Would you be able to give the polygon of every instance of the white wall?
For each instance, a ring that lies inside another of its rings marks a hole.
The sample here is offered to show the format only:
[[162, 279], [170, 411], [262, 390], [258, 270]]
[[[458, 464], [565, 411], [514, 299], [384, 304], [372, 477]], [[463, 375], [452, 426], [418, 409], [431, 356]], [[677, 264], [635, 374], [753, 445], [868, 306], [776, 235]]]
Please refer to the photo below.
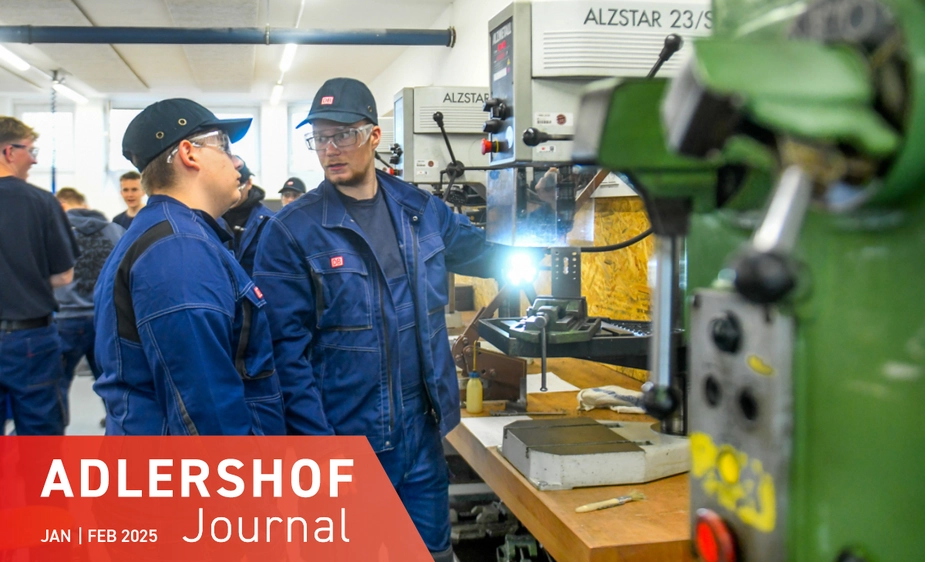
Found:
[[376, 99], [380, 116], [392, 111], [394, 96], [401, 88], [421, 86], [489, 86], [489, 54], [488, 21], [510, 3], [493, 0], [456, 0], [431, 27], [435, 29], [444, 29], [452, 25], [456, 30], [458, 40], [453, 48], [411, 47], [369, 84]]
[[260, 145], [261, 165], [260, 174], [256, 179], [256, 183], [266, 191], [267, 199], [279, 199], [278, 191], [290, 176], [288, 166], [289, 142], [288, 119], [288, 111], [286, 105], [273, 106], [265, 102], [260, 108]]

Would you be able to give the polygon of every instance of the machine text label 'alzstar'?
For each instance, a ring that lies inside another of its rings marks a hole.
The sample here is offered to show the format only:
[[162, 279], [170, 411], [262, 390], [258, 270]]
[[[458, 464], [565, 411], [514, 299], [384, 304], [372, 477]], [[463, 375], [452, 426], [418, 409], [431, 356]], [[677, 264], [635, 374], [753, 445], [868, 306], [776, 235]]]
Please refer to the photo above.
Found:
[[[590, 8], [584, 20], [583, 25], [629, 27], [688, 29], [712, 29], [712, 12], [708, 10], [693, 11], [689, 10], [671, 10], [667, 15], [659, 10], [633, 9], [599, 8]], [[665, 19], [661, 19], [663, 15], [666, 15]]]
[[481, 104], [488, 98], [488, 94], [484, 93], [462, 92], [450, 92], [445, 95], [442, 103], [476, 103]]

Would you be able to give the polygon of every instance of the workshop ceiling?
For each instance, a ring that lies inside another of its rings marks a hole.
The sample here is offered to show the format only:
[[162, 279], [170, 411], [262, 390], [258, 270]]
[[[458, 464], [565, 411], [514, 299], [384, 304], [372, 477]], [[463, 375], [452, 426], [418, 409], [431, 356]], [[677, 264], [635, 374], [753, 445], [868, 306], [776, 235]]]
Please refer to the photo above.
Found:
[[[99, 97], [130, 105], [170, 96], [193, 97], [207, 103], [213, 100], [246, 104], [267, 100], [280, 75], [278, 67], [284, 45], [137, 45], [27, 44], [7, 43], [3, 45], [48, 75], [55, 69], [65, 72], [67, 85], [89, 97]], [[0, 25], [76, 26], [213, 27], [254, 27], [295, 28], [302, 0], [0, 0]], [[304, 0], [304, 9], [298, 29], [349, 30], [393, 28], [430, 29], [453, 0]], [[446, 47], [355, 46], [328, 46], [304, 45], [299, 48], [291, 69], [285, 75], [283, 101], [309, 100], [323, 81], [330, 77], [348, 75], [367, 81], [373, 80], [406, 49], [438, 49]], [[0, 93], [22, 98], [44, 99], [50, 81], [34, 70], [18, 73], [0, 61]]]

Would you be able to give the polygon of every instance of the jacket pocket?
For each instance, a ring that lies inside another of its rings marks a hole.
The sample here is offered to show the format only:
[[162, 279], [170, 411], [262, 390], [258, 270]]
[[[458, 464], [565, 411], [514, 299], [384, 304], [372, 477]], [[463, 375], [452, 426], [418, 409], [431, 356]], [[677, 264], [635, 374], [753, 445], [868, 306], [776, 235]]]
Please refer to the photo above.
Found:
[[319, 329], [333, 331], [354, 331], [372, 329], [371, 305], [371, 286], [366, 265], [361, 256], [357, 254], [343, 251], [334, 251], [317, 255], [309, 258], [316, 297], [316, 310]]
[[447, 273], [444, 256], [445, 246], [439, 234], [432, 234], [420, 239], [419, 245], [423, 267], [423, 279], [425, 287], [427, 310], [429, 315], [434, 314], [439, 310], [442, 315], [444, 307], [449, 303], [448, 296]]

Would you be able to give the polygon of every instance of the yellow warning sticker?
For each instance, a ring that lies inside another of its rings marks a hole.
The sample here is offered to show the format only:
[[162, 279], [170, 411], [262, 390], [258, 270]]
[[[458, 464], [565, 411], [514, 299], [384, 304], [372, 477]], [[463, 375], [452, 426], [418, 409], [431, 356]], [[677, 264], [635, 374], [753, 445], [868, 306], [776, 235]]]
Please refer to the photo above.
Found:
[[774, 371], [773, 367], [759, 356], [752, 354], [747, 357], [746, 363], [750, 369], [760, 375], [767, 376], [774, 376]]
[[719, 504], [737, 515], [742, 522], [762, 532], [769, 533], [773, 532], [776, 525], [776, 507], [775, 486], [772, 476], [764, 471], [761, 460], [752, 458], [728, 444], [716, 445], [709, 434], [694, 432], [690, 437], [692, 459], [691, 474], [698, 481], [707, 495], [716, 499]]

